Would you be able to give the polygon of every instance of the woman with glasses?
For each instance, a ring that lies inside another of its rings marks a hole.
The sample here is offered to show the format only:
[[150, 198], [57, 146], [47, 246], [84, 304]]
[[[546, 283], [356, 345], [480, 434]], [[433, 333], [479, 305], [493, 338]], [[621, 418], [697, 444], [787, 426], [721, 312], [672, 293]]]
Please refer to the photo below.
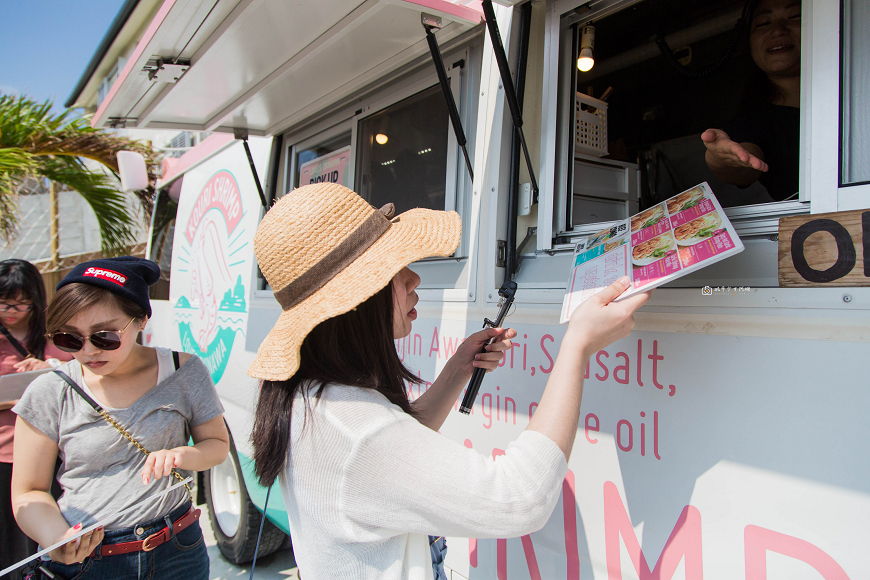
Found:
[[[99, 522], [104, 525], [49, 552], [51, 561], [40, 563], [52, 576], [70, 579], [109, 578], [117, 579], [162, 578], [208, 579], [209, 562], [198, 521], [200, 513], [191, 503], [189, 486], [176, 486], [194, 471], [209, 470], [227, 457], [229, 438], [222, 416], [223, 411], [208, 370], [197, 357], [137, 344], [137, 336], [151, 315], [148, 286], [156, 283], [161, 272], [155, 263], [139, 258], [126, 257], [96, 260], [78, 266], [61, 281], [47, 311], [48, 340], [76, 359], [37, 379], [29, 387], [13, 410], [17, 415], [12, 501], [18, 525], [44, 548], [56, 544]], [[57, 476], [64, 493], [56, 502], [49, 493], [55, 459], [59, 454], [63, 461]], [[143, 500], [175, 487], [158, 498], [137, 506]]]
[[[0, 376], [50, 367], [50, 363], [59, 364], [59, 360], [70, 360], [72, 356], [45, 342], [45, 320], [46, 296], [42, 277], [36, 267], [24, 260], [12, 259], [0, 262]], [[10, 409], [19, 401], [0, 399], [0, 570], [35, 552], [36, 544], [21, 531], [14, 520], [11, 505], [11, 488], [15, 415]]]

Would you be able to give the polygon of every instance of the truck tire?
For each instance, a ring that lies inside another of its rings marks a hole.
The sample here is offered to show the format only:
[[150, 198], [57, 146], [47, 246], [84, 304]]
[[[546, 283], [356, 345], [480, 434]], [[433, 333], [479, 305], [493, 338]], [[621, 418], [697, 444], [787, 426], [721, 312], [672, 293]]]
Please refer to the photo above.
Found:
[[[230, 436], [230, 449], [227, 459], [222, 463], [203, 473], [203, 486], [211, 524], [218, 548], [224, 557], [233, 564], [241, 564], [249, 562], [253, 559], [262, 514], [250, 500], [241, 470], [232, 436]], [[258, 558], [274, 552], [283, 546], [288, 536], [267, 519], [264, 523]]]

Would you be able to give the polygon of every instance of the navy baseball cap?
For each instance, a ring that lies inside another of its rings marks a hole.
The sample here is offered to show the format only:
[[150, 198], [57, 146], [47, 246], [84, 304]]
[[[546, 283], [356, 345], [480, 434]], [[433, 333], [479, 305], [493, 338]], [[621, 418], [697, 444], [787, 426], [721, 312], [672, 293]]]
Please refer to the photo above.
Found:
[[152, 313], [149, 296], [148, 287], [156, 283], [160, 277], [160, 268], [155, 262], [142, 258], [127, 256], [93, 260], [78, 265], [57, 284], [56, 290], [72, 283], [83, 283], [101, 288], [128, 299], [145, 309], [149, 318]]

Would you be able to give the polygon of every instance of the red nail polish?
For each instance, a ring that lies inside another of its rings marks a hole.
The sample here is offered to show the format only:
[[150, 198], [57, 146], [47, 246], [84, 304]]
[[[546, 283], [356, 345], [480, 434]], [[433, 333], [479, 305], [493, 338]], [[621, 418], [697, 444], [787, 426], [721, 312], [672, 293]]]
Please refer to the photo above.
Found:
[[82, 523], [79, 523], [74, 526], [74, 530], [79, 531], [82, 527]]

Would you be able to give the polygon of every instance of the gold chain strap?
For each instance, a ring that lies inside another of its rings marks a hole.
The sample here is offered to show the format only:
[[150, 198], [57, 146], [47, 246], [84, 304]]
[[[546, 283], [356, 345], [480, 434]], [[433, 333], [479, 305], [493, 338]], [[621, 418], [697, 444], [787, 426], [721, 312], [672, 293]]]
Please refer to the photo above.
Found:
[[[102, 417], [114, 427], [128, 440], [137, 448], [148, 457], [151, 453], [141, 445], [126, 429], [110, 416], [108, 414], [105, 410], [100, 410], [99, 413]], [[183, 482], [185, 479], [172, 468], [171, 473], [179, 482]], [[184, 487], [188, 494], [189, 498], [193, 501], [192, 492], [188, 484], [184, 483]]]

